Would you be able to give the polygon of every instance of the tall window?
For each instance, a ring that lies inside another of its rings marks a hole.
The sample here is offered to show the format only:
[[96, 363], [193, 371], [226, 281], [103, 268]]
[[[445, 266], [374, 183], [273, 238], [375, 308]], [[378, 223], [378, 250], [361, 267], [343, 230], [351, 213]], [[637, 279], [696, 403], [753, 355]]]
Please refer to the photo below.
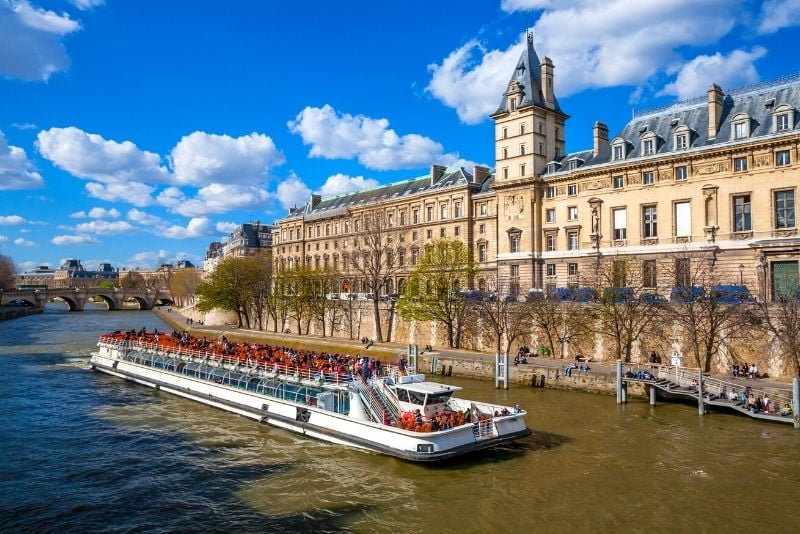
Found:
[[624, 178], [621, 174], [617, 176], [613, 176], [612, 179], [613, 184], [613, 188], [618, 189], [623, 188], [624, 186]]
[[508, 168], [506, 167], [505, 166], [502, 170], [504, 179], [508, 179]]
[[573, 196], [577, 195], [577, 184], [568, 184], [567, 189], [567, 193], [569, 196]]
[[747, 171], [748, 167], [748, 162], [747, 157], [735, 157], [734, 160], [734, 172], [743, 172]]
[[555, 277], [556, 275], [556, 265], [552, 263], [548, 263], [550, 264], [546, 264], [546, 276], [551, 277]]
[[576, 263], [568, 263], [568, 275], [571, 276], [577, 276], [578, 274], [578, 264]]
[[406, 212], [401, 210], [399, 218], [400, 224], [401, 226], [405, 226], [406, 224]]
[[554, 198], [556, 195], [556, 190], [554, 186], [547, 186], [546, 191], [546, 198]]
[[556, 209], [554, 208], [547, 208], [545, 211], [545, 220], [547, 223], [551, 223], [555, 222], [556, 218]]
[[688, 288], [691, 284], [691, 263], [689, 258], [677, 258], [675, 261], [675, 271], [676, 277], [675, 282], [675, 286], [684, 288]]
[[444, 228], [440, 228], [440, 237], [442, 238], [446, 237], [446, 229]]
[[508, 137], [508, 133], [507, 128], [503, 128], [502, 131], [502, 138], [505, 139]]
[[519, 278], [519, 265], [511, 265], [510, 268], [511, 281], [510, 282], [510, 293], [513, 295], [517, 295], [519, 292], [519, 287], [520, 283]]
[[782, 131], [790, 129], [789, 118], [789, 113], [781, 113], [776, 116], [776, 131]]
[[733, 197], [734, 219], [734, 232], [740, 232], [748, 231], [752, 230], [751, 211], [751, 199], [749, 194], [745, 195], [738, 195]]
[[675, 180], [678, 181], [682, 181], [686, 180], [688, 175], [686, 166], [677, 166], [679, 167], [675, 167]]
[[650, 171], [648, 172], [644, 172], [643, 175], [643, 185], [651, 185], [655, 183], [654, 176], [654, 172]]
[[525, 144], [520, 144], [520, 155], [526, 155], [526, 151]]
[[510, 252], [514, 253], [519, 252], [520, 246], [520, 233], [511, 233], [510, 236]]
[[487, 260], [486, 252], [487, 250], [487, 246], [485, 243], [482, 243], [478, 244], [478, 261], [482, 263], [486, 262]]
[[618, 145], [614, 145], [613, 148], [613, 160], [620, 160], [624, 159], [624, 147], [620, 144]]
[[447, 203], [442, 203], [440, 206], [440, 219], [442, 220], [447, 219], [448, 215], [448, 207]]
[[613, 231], [614, 240], [623, 240], [627, 239], [627, 212], [625, 208], [613, 209], [613, 222], [614, 226]]
[[556, 249], [556, 235], [554, 234], [547, 234], [546, 237], [546, 250], [549, 251], [555, 251]]
[[572, 231], [567, 233], [568, 243], [568, 250], [578, 250], [578, 231]]
[[398, 251], [398, 255], [397, 257], [399, 266], [402, 267], [405, 265], [405, 249], [401, 248]]
[[427, 206], [426, 209], [427, 221], [429, 222], [433, 220], [433, 206]]
[[520, 176], [522, 176], [524, 177], [526, 173], [526, 166], [525, 164], [521, 164], [520, 167]]
[[485, 234], [486, 225], [484, 224], [480, 224], [479, 227], [479, 234]]
[[461, 203], [459, 202], [455, 202], [454, 205], [454, 217], [457, 218], [461, 217]]
[[733, 124], [733, 135], [734, 139], [742, 139], [747, 137], [749, 133], [748, 129], [749, 130], [747, 122], [739, 122]]
[[657, 264], [656, 260], [643, 260], [643, 286], [649, 288], [653, 288], [657, 287]]
[[487, 204], [485, 203], [481, 203], [479, 209], [480, 215], [483, 216], [487, 215], [488, 211]]
[[526, 124], [522, 123], [520, 125], [520, 135], [524, 135], [526, 130], [525, 125]]
[[657, 210], [655, 204], [650, 206], [645, 206], [642, 208], [643, 220], [643, 232], [642, 234], [644, 238], [653, 238], [657, 237]]
[[418, 209], [414, 209], [412, 213], [412, 220], [413, 224], [415, 224], [419, 223], [419, 211]]
[[794, 190], [786, 190], [782, 191], [776, 191], [774, 194], [775, 218], [775, 229], [790, 228], [796, 227], [795, 218], [795, 199]]
[[775, 166], [787, 166], [791, 164], [790, 150], [783, 150], [775, 152]]
[[653, 139], [647, 139], [642, 142], [642, 149], [643, 155], [650, 155], [654, 154], [654, 150], [655, 142]]
[[680, 150], [681, 149], [686, 149], [688, 145], [688, 136], [685, 132], [680, 134], [676, 134], [675, 139], [675, 148]]
[[680, 237], [692, 236], [691, 225], [691, 206], [690, 202], [686, 201], [684, 202], [677, 202], [674, 204], [675, 226], [675, 236]]
[[417, 265], [419, 256], [419, 252], [417, 248], [413, 248], [411, 252], [411, 265]]
[[507, 147], [503, 147], [502, 150], [502, 157], [503, 159], [507, 159], [508, 157], [508, 151]]

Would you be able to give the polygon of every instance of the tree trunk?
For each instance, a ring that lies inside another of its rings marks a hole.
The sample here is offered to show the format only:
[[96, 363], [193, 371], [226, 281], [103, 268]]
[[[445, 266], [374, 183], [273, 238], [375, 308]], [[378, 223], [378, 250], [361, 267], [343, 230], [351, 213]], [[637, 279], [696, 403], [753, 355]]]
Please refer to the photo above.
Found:
[[376, 292], [373, 301], [373, 305], [374, 319], [376, 334], [376, 338], [378, 342], [383, 342], [382, 334], [382, 330], [380, 317], [380, 313], [377, 296]]

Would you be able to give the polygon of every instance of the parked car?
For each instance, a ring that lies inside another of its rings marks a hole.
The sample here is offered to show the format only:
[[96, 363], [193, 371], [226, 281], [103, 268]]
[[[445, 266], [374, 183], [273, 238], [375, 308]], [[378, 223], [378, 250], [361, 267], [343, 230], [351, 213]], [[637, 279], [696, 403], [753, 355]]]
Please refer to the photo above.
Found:
[[700, 286], [683, 287], [677, 286], [672, 288], [670, 295], [670, 302], [677, 304], [701, 301], [705, 295], [705, 289]]
[[602, 297], [604, 302], [612, 302], [623, 303], [634, 300], [634, 293], [632, 288], [628, 287], [612, 287], [608, 288], [604, 288]]
[[572, 300], [576, 302], [583, 302], [581, 303], [596, 301], [598, 297], [597, 292], [594, 288], [588, 287], [580, 287], [578, 288], [572, 289]]
[[339, 295], [340, 294], [331, 292], [326, 294], [326, 299], [329, 300], [337, 300], [339, 299]]
[[372, 293], [357, 293], [356, 296], [356, 300], [364, 301], [373, 300], [374, 300], [374, 294]]
[[709, 297], [719, 303], [729, 304], [746, 303], [753, 303], [755, 301], [746, 285], [727, 284], [712, 286]]
[[545, 292], [541, 289], [536, 288], [532, 288], [528, 290], [527, 299], [529, 301], [540, 300], [545, 298]]
[[550, 288], [547, 292], [547, 298], [552, 300], [561, 302], [566, 301], [571, 301], [573, 296], [571, 289], [564, 287], [556, 287], [554, 288]]
[[639, 297], [639, 301], [644, 304], [655, 305], [667, 304], [667, 299], [663, 296], [657, 293], [642, 293]]

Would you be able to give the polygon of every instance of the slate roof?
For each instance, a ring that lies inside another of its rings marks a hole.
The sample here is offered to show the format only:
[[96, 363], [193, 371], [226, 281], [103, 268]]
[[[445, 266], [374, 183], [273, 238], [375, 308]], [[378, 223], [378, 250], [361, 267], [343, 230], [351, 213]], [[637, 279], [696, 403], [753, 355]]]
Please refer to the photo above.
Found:
[[[800, 124], [800, 73], [773, 81], [761, 83], [734, 90], [724, 96], [722, 113], [716, 137], [708, 139], [708, 97], [697, 98], [651, 110], [640, 112], [629, 122], [617, 136], [609, 139], [609, 146], [599, 152], [596, 157], [592, 157], [592, 150], [584, 150], [563, 155], [558, 160], [562, 165], [557, 172], [568, 171], [568, 160], [576, 157], [585, 160], [578, 168], [610, 163], [612, 155], [611, 142], [621, 137], [626, 143], [626, 160], [643, 157], [641, 138], [647, 131], [656, 134], [657, 144], [655, 153], [645, 157], [653, 157], [670, 153], [679, 153], [688, 150], [738, 142], [746, 143], [754, 139], [765, 138], [786, 134], [773, 132], [773, 111], [784, 104], [794, 108], [794, 122], [789, 129], [797, 131]], [[750, 116], [750, 135], [744, 139], [732, 140], [732, 119], [741, 113]], [[682, 126], [688, 127], [690, 134], [688, 148], [676, 150], [673, 145], [673, 134], [675, 129]]]
[[[532, 34], [528, 34], [526, 48], [521, 54], [516, 67], [509, 81], [517, 81], [523, 94], [522, 102], [517, 107], [522, 108], [530, 105], [534, 105], [543, 108], [553, 109], [563, 114], [557, 99], [554, 94], [553, 99], [553, 107], [545, 105], [542, 92], [541, 71], [541, 62], [533, 46]], [[506, 112], [508, 108], [507, 97], [503, 94], [500, 104], [495, 114]]]
[[335, 196], [323, 199], [312, 209], [311, 203], [297, 208], [291, 209], [287, 217], [302, 216], [307, 220], [318, 218], [346, 215], [349, 208], [372, 203], [393, 200], [401, 197], [419, 193], [428, 192], [453, 186], [465, 185], [473, 182], [473, 174], [462, 167], [447, 169], [437, 181], [431, 184], [430, 174], [423, 176], [359, 191]]

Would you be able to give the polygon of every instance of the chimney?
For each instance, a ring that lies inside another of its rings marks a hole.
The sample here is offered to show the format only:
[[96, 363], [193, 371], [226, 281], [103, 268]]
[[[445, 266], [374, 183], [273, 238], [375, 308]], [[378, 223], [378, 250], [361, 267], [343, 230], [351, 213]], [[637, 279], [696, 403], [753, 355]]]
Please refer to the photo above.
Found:
[[593, 128], [593, 151], [592, 153], [595, 157], [608, 146], [608, 128], [606, 124], [600, 121], [596, 121]]
[[321, 195], [317, 194], [312, 194], [310, 198], [310, 209], [312, 210], [316, 208], [319, 204], [321, 200]]
[[488, 167], [476, 165], [473, 171], [473, 183], [480, 184], [488, 177], [490, 170]]
[[430, 175], [431, 181], [431, 185], [433, 185], [443, 176], [445, 172], [447, 167], [442, 165], [432, 165], [431, 168]]
[[716, 137], [721, 119], [723, 109], [724, 95], [720, 87], [712, 83], [708, 90], [708, 139], [714, 139]]
[[553, 74], [554, 66], [551, 59], [545, 56], [541, 63], [541, 81], [542, 85], [541, 90], [544, 100], [544, 104], [552, 106], [554, 105], [553, 78]]

